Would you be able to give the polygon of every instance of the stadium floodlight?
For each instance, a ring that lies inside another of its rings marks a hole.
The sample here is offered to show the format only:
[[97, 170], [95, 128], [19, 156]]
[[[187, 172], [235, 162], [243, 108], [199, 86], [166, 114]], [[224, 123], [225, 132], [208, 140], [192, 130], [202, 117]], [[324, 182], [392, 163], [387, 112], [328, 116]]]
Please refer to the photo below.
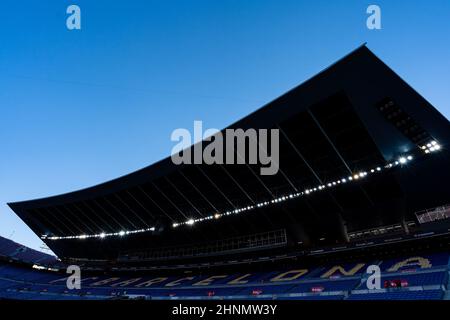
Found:
[[426, 154], [437, 151], [441, 149], [441, 146], [437, 143], [438, 142], [434, 140], [427, 143], [427, 144], [420, 147]]
[[[174, 222], [171, 227], [176, 228], [182, 225], [192, 225], [198, 222], [222, 218], [221, 217], [248, 211], [261, 207], [285, 201], [309, 194], [329, 188], [337, 187], [339, 184], [354, 181], [373, 173], [391, 169], [401, 164], [407, 163], [409, 161], [413, 160], [413, 155], [406, 155], [398, 158], [398, 160], [392, 163], [387, 163], [383, 166], [379, 166], [366, 171], [361, 171], [350, 176], [339, 179], [307, 189], [302, 192], [287, 194], [269, 200], [246, 206], [221, 213], [222, 212], [217, 212], [205, 217], [196, 219], [191, 218], [183, 222]], [[103, 238], [113, 236], [118, 236], [123, 237], [124, 235], [155, 231], [154, 227], [147, 228], [128, 231], [123, 231], [112, 233], [105, 233], [90, 235], [66, 236], [55, 236], [41, 235], [42, 239], [56, 240], [67, 239]], [[426, 153], [429, 153], [436, 150], [439, 150], [440, 146], [437, 142], [430, 142], [430, 149], [425, 146], [420, 148]]]

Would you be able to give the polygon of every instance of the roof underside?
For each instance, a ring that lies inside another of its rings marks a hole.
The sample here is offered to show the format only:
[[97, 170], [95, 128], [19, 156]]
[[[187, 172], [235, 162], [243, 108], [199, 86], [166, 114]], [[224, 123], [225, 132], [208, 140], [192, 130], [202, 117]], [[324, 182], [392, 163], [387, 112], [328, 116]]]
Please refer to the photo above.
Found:
[[[387, 173], [370, 180], [300, 198], [281, 204], [253, 210], [242, 214], [200, 224], [193, 227], [185, 226], [172, 230], [171, 224], [225, 212], [307, 189], [372, 167], [381, 166], [402, 154], [416, 152], [417, 142], [400, 130], [376, 108], [386, 98], [395, 101], [418, 126], [430, 137], [444, 143], [450, 138], [449, 122], [365, 47], [364, 45], [321, 73], [228, 128], [280, 129], [280, 170], [273, 176], [260, 176], [260, 165], [175, 165], [167, 158], [153, 165], [118, 179], [90, 188], [54, 197], [10, 204], [11, 208], [28, 224], [37, 235], [74, 236], [84, 234], [113, 233], [122, 230], [135, 230], [153, 227], [162, 232], [132, 236], [121, 240], [103, 241], [104, 245], [91, 246], [89, 241], [81, 242], [77, 240], [46, 241], [47, 245], [60, 256], [98, 257], [137, 247], [156, 247], [199, 242], [285, 228], [301, 240], [308, 239], [313, 244], [325, 236], [333, 242], [340, 242], [343, 224], [350, 231], [395, 223], [412, 217], [413, 212], [449, 199], [444, 191], [445, 187], [428, 179], [436, 166], [441, 166], [441, 177], [450, 177], [446, 150], [436, 158], [421, 162], [409, 171]], [[421, 194], [426, 187], [429, 192]]]

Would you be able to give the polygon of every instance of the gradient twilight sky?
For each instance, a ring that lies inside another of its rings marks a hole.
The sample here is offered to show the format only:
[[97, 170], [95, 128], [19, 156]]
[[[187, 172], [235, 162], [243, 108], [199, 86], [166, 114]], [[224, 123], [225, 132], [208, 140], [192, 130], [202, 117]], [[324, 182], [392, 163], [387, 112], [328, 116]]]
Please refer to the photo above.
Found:
[[[2, 0], [0, 12], [0, 235], [38, 249], [42, 243], [5, 203], [69, 192], [112, 179], [148, 165], [169, 155], [174, 144], [169, 137], [175, 128], [192, 128], [194, 120], [202, 120], [205, 127], [223, 128], [302, 82], [364, 43], [448, 118], [450, 113], [450, 0], [370, 1], [352, 0], [341, 1], [217, 0], [126, 1], [82, 0]], [[69, 31], [66, 27], [66, 8], [71, 4], [80, 5], [82, 15], [82, 31]], [[371, 4], [380, 5], [382, 12], [382, 30], [369, 31], [366, 27], [366, 8]]]

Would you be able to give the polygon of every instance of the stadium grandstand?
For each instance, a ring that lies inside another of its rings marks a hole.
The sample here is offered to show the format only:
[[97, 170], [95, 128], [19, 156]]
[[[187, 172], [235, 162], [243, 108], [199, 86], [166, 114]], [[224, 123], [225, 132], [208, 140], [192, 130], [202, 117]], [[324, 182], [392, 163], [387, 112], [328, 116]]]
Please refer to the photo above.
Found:
[[[226, 129], [279, 129], [279, 169], [276, 175], [260, 175], [258, 164], [174, 164], [170, 156], [148, 167], [111, 181], [82, 190], [42, 199], [9, 203], [10, 208], [44, 241], [58, 258], [26, 248], [7, 239], [0, 239], [0, 298], [31, 300], [177, 299], [318, 300], [449, 300], [450, 198], [447, 185], [450, 180], [449, 153], [446, 146], [450, 138], [450, 125], [447, 119], [397, 75], [364, 45], [302, 84]], [[82, 271], [81, 289], [68, 289], [66, 269], [68, 265], [79, 265]], [[368, 266], [377, 266], [381, 272], [381, 288], [368, 288]], [[206, 148], [211, 141], [204, 141], [201, 148]]]

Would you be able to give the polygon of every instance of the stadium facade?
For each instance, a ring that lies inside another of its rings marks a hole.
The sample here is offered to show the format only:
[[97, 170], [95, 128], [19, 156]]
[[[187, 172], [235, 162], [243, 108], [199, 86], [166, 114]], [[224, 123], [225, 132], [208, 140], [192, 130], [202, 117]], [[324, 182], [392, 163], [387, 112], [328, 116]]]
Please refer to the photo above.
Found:
[[[393, 276], [384, 278], [388, 286], [402, 287], [402, 283], [432, 285], [428, 290], [421, 290], [418, 298], [443, 298], [448, 280], [448, 259], [450, 195], [446, 186], [450, 179], [449, 154], [445, 147], [450, 139], [449, 121], [369, 50], [366, 46], [362, 46], [307, 81], [225, 129], [279, 129], [280, 135], [278, 171], [276, 175], [259, 175], [259, 165], [174, 164], [169, 157], [148, 167], [111, 181], [82, 190], [47, 198], [8, 204], [14, 211], [58, 256], [61, 264], [76, 263], [93, 274], [91, 285], [100, 281], [106, 297], [119, 287], [126, 287], [129, 294], [140, 283], [158, 284], [137, 274], [117, 276], [115, 280], [99, 279], [94, 272], [161, 272], [159, 285], [166, 288], [147, 292], [144, 296], [163, 297], [185, 296], [170, 291], [172, 286], [184, 287], [186, 296], [230, 297], [309, 298], [312, 290], [316, 293], [312, 298], [348, 298], [360, 293], [355, 299], [372, 298], [360, 286], [364, 278], [364, 268], [375, 254], [375, 263]], [[416, 272], [417, 279], [401, 282], [401, 268]], [[37, 286], [49, 287], [57, 277], [50, 276]], [[193, 270], [202, 275], [181, 277], [174, 274]], [[274, 286], [273, 279], [281, 279], [282, 286]], [[339, 285], [325, 281], [338, 277]], [[193, 289], [199, 282], [208, 289]], [[221, 288], [228, 283], [236, 290]], [[394, 270], [393, 266], [402, 261], [402, 266]], [[366, 262], [358, 267], [358, 259]], [[342, 262], [355, 264], [350, 267]]]

